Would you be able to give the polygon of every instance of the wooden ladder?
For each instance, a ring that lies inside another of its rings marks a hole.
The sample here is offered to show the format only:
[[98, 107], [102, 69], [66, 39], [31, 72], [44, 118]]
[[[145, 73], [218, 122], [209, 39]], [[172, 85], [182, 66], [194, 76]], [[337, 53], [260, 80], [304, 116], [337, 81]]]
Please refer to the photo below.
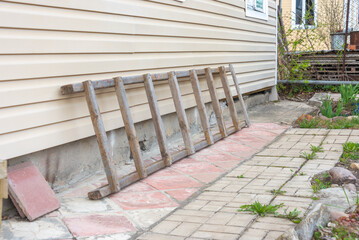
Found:
[[[108, 184], [88, 193], [89, 198], [94, 200], [102, 198], [116, 192], [125, 187], [185, 157], [194, 153], [239, 130], [245, 126], [249, 126], [250, 122], [239, 86], [235, 71], [231, 64], [228, 68], [221, 66], [215, 69], [208, 68], [193, 70], [154, 74], [148, 74], [93, 81], [88, 81], [62, 86], [61, 91], [63, 95], [85, 92], [86, 99], [90, 114], [93, 126], [97, 139], [101, 156], [108, 182]], [[128, 140], [135, 165], [136, 171], [124, 176], [120, 177], [116, 169], [111, 153], [111, 148], [106, 133], [95, 93], [96, 89], [110, 88], [115, 87], [117, 97]], [[145, 88], [146, 93], [162, 159], [146, 166], [144, 164], [138, 139], [136, 134], [135, 125], [131, 115], [128, 101], [126, 96], [125, 85], [143, 83]], [[154, 89], [153, 81], [168, 80], [183, 139], [185, 149], [171, 155], [166, 138], [164, 127]], [[194, 143], [190, 134], [190, 130], [178, 82], [178, 78], [183, 78], [189, 76], [191, 82], [205, 138], [204, 140]], [[199, 75], [205, 75], [211, 99], [219, 130], [220, 132], [212, 135], [198, 78]], [[214, 83], [213, 74], [219, 74], [225, 95], [233, 126], [227, 129], [223, 117], [222, 111]], [[245, 118], [245, 122], [241, 124], [238, 119], [237, 113], [228, 82], [227, 76], [227, 72], [231, 72], [232, 77]]]

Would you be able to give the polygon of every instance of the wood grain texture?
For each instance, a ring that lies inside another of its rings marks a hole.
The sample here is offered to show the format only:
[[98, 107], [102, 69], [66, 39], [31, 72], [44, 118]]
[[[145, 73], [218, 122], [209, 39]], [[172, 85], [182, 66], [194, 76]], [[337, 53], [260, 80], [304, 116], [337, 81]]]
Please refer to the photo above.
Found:
[[171, 91], [174, 104], [179, 123], [180, 128], [182, 135], [185, 147], [189, 155], [194, 153], [195, 152], [193, 142], [190, 134], [190, 130], [187, 117], [185, 111], [180, 90], [179, 87], [177, 78], [174, 72], [170, 72], [168, 73], [169, 77], [169, 84]]
[[202, 94], [201, 87], [200, 87], [198, 78], [196, 70], [191, 70], [190, 73], [190, 80], [192, 85], [193, 91], [195, 98], [200, 118], [203, 131], [208, 144], [211, 145], [214, 143], [213, 136], [211, 132], [205, 105]]
[[240, 130], [240, 128], [237, 113], [231, 92], [230, 88], [228, 83], [227, 74], [226, 70], [224, 66], [222, 66], [218, 68], [220, 73], [220, 76], [222, 84], [223, 89], [225, 94], [228, 107], [229, 111], [232, 121], [233, 125], [236, 130]]
[[236, 73], [234, 68], [232, 64], [229, 65], [230, 70], [233, 80], [236, 90], [243, 112], [247, 126], [249, 126], [251, 125], [250, 120], [243, 98], [239, 85]]
[[117, 192], [120, 190], [119, 179], [116, 169], [115, 164], [112, 158], [112, 152], [111, 147], [108, 140], [98, 105], [94, 88], [91, 81], [85, 81], [83, 83], [85, 90], [85, 94], [94, 130], [96, 135], [99, 148], [106, 175], [110, 188], [112, 192]]
[[150, 74], [146, 74], [143, 76], [144, 80], [144, 84], [149, 105], [152, 118], [156, 133], [157, 139], [159, 146], [162, 158], [166, 166], [170, 166], [172, 163], [171, 157], [169, 151], [167, 140], [165, 133], [164, 126], [161, 116], [157, 100], [155, 93], [153, 84], [152, 79]]
[[217, 94], [216, 88], [215, 87], [212, 73], [211, 68], [206, 68], [205, 70], [206, 74], [206, 78], [208, 87], [212, 102], [213, 110], [215, 114], [220, 133], [221, 133], [222, 137], [226, 137], [227, 135], [227, 133], [223, 117], [222, 112]]
[[132, 154], [136, 169], [140, 179], [141, 179], [147, 176], [146, 171], [143, 164], [142, 156], [140, 147], [135, 128], [134, 122], [132, 118], [127, 98], [124, 83], [122, 78], [114, 78], [117, 98], [119, 104], [122, 117], [130, 147], [131, 152]]

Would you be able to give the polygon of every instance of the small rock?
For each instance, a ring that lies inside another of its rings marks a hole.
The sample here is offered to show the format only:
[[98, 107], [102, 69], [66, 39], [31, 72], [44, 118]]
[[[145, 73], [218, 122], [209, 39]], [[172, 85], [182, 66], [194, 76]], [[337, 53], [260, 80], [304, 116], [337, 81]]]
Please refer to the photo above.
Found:
[[328, 223], [330, 216], [329, 212], [326, 206], [322, 204], [318, 204], [313, 207], [313, 208], [306, 216], [296, 227], [296, 231], [298, 238], [298, 239], [305, 240], [311, 240], [313, 235], [314, 231], [318, 229], [318, 226], [324, 226]]
[[353, 116], [348, 116], [347, 119], [350, 120], [355, 119], [353, 118], [357, 118], [359, 117], [355, 115]]
[[332, 117], [332, 121], [334, 121], [334, 122], [338, 120], [342, 120], [347, 118], [342, 116], [338, 116], [333, 118]]
[[355, 176], [348, 170], [343, 168], [337, 167], [335, 167], [329, 170], [329, 174], [331, 177], [331, 182], [334, 184], [338, 184], [340, 185], [346, 183], [353, 183], [355, 184], [357, 180]]
[[356, 192], [357, 189], [356, 188], [355, 184], [349, 183], [351, 184], [345, 184], [343, 185], [345, 189], [350, 190], [348, 191]]
[[351, 168], [355, 170], [359, 170], [359, 163], [353, 163], [350, 165], [350, 169]]
[[281, 236], [276, 239], [277, 240], [299, 240], [298, 234], [297, 233], [295, 229], [294, 228], [290, 228], [290, 229], [286, 231], [288, 232], [284, 232]]
[[348, 217], [349, 215], [343, 212], [337, 211], [330, 211], [330, 216], [332, 221], [334, 221], [340, 218], [341, 217]]
[[[318, 193], [318, 197], [321, 199], [315, 202], [319, 202], [327, 206], [330, 211], [338, 211], [339, 208], [345, 209], [349, 206], [355, 204], [356, 198], [357, 196], [355, 192], [345, 190], [345, 193], [343, 189], [344, 188], [338, 187], [336, 188], [331, 188], [323, 189]], [[349, 202], [348, 204], [348, 200], [349, 198]]]
[[331, 187], [335, 188], [340, 186], [337, 184], [333, 184], [332, 183]]
[[331, 119], [325, 116], [320, 116], [319, 118], [322, 120], [326, 121], [329, 120], [331, 121]]
[[353, 204], [353, 205], [346, 209], [345, 212], [345, 213], [350, 214], [354, 212], [357, 208], [357, 204]]

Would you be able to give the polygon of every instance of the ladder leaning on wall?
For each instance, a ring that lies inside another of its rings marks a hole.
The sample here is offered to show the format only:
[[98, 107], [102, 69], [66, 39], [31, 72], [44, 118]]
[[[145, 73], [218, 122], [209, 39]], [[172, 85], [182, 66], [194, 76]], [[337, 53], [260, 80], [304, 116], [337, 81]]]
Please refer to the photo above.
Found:
[[[93, 81], [88, 81], [62, 86], [61, 91], [63, 95], [67, 95], [81, 92], [85, 92], [86, 99], [90, 114], [93, 126], [97, 139], [101, 156], [108, 182], [108, 184], [88, 193], [89, 198], [94, 200], [102, 198], [119, 191], [123, 188], [165, 167], [169, 166], [174, 162], [194, 153], [239, 130], [245, 126], [249, 126], [250, 122], [233, 65], [227, 67], [221, 66], [215, 69], [209, 68], [154, 74], [148, 74]], [[112, 88], [115, 87], [117, 97], [128, 140], [135, 165], [136, 171], [124, 176], [120, 177], [116, 169], [111, 153], [111, 147], [108, 141], [98, 104], [95, 92], [96, 89]], [[128, 101], [126, 96], [125, 85], [134, 84], [143, 83], [144, 85], [162, 159], [146, 166], [144, 164], [138, 139], [136, 134], [134, 122], [131, 115]], [[168, 80], [184, 143], [185, 149], [173, 154], [170, 154], [163, 123], [155, 93], [153, 81]], [[205, 136], [205, 140], [194, 143], [191, 137], [187, 118], [178, 83], [178, 78], [183, 78], [188, 76], [191, 82], [203, 130]], [[201, 89], [199, 84], [198, 75], [205, 75], [211, 100], [219, 129], [219, 133], [212, 134], [210, 128]], [[226, 128], [220, 104], [214, 83], [213, 74], [219, 74], [226, 99], [233, 126]], [[227, 77], [227, 72], [231, 73], [237, 94], [246, 120], [240, 124]]]

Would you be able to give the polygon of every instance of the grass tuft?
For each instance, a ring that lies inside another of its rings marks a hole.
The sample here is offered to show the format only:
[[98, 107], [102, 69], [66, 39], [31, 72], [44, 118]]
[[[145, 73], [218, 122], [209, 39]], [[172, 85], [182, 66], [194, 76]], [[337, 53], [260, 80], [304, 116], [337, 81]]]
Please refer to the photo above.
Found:
[[270, 205], [262, 204], [261, 203], [257, 201], [252, 204], [248, 205], [244, 205], [240, 207], [241, 208], [237, 210], [240, 212], [251, 212], [252, 214], [256, 214], [260, 216], [266, 216], [266, 215], [271, 213], [273, 214], [284, 205], [283, 203], [276, 205], [268, 204]]

